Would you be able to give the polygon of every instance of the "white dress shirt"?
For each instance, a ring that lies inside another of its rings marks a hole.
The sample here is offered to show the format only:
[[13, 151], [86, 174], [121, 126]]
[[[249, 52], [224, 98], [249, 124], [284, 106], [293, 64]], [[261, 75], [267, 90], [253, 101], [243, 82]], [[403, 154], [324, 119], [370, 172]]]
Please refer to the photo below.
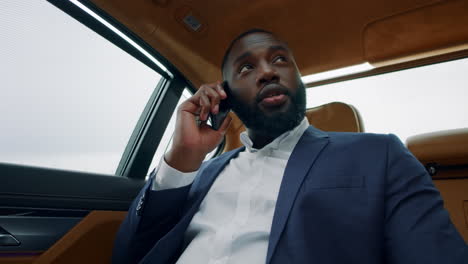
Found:
[[[196, 263], [223, 264], [232, 264], [265, 263], [267, 252], [270, 232], [277, 198], [286, 165], [293, 150], [300, 138], [309, 125], [305, 117], [302, 122], [295, 128], [283, 134], [261, 149], [255, 149], [251, 140], [245, 131], [240, 136], [241, 141], [247, 149], [239, 153], [237, 157], [232, 159], [216, 179], [202, 202], [198, 211], [194, 216], [185, 234], [185, 242], [186, 248], [178, 260], [178, 264]], [[162, 159], [152, 189], [158, 190], [181, 187], [190, 184], [194, 178], [197, 172], [183, 173], [171, 167]]]

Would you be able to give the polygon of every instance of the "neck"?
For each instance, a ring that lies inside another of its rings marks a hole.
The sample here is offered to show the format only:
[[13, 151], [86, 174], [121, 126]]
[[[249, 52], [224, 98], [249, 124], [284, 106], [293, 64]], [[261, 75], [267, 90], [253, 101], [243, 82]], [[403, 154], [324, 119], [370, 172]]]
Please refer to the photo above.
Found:
[[253, 147], [257, 149], [261, 149], [262, 148], [270, 143], [280, 135], [265, 134], [260, 132], [249, 129], [247, 129], [247, 132], [249, 136], [253, 143]]

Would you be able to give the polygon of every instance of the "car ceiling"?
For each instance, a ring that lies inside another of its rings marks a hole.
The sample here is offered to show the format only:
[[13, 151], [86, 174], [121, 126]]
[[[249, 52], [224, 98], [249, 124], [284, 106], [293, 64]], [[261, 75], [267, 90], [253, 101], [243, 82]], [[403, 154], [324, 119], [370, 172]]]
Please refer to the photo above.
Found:
[[[262, 28], [273, 32], [287, 41], [294, 53], [302, 75], [306, 75], [358, 64], [369, 62], [378, 67], [468, 49], [468, 0], [357, 0], [353, 1], [331, 0], [299, 0], [289, 1], [279, 0], [245, 1], [211, 0], [205, 1], [183, 0], [91, 0], [95, 5], [127, 27], [155, 49], [168, 60], [197, 87], [203, 83], [221, 79], [220, 64], [225, 50], [232, 39], [240, 33], [251, 28]], [[201, 23], [201, 27], [196, 31], [191, 30], [182, 20], [189, 14]]]

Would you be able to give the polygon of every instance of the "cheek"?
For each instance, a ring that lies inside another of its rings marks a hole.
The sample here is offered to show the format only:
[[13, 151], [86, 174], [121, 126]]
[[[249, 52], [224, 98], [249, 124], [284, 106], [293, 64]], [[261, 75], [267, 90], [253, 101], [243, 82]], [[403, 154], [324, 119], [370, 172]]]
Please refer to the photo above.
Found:
[[296, 71], [292, 69], [283, 69], [281, 70], [281, 74], [283, 81], [283, 82], [287, 87], [291, 89], [296, 90], [299, 85], [300, 79], [300, 77]]
[[256, 95], [256, 93], [255, 89], [251, 87], [252, 85], [247, 81], [243, 81], [241, 82], [236, 82], [236, 83], [232, 85], [234, 86], [231, 90], [232, 94], [239, 100], [243, 101], [244, 102], [250, 102], [255, 99]]

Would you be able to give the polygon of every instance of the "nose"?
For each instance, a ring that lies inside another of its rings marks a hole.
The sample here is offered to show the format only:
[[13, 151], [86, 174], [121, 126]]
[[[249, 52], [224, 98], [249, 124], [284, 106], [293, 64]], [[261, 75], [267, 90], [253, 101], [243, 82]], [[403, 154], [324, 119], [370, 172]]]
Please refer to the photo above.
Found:
[[274, 82], [278, 82], [279, 80], [279, 76], [275, 68], [270, 64], [265, 62], [258, 64], [257, 73], [257, 78], [256, 80], [257, 86], [261, 87], [262, 86], [268, 83]]

